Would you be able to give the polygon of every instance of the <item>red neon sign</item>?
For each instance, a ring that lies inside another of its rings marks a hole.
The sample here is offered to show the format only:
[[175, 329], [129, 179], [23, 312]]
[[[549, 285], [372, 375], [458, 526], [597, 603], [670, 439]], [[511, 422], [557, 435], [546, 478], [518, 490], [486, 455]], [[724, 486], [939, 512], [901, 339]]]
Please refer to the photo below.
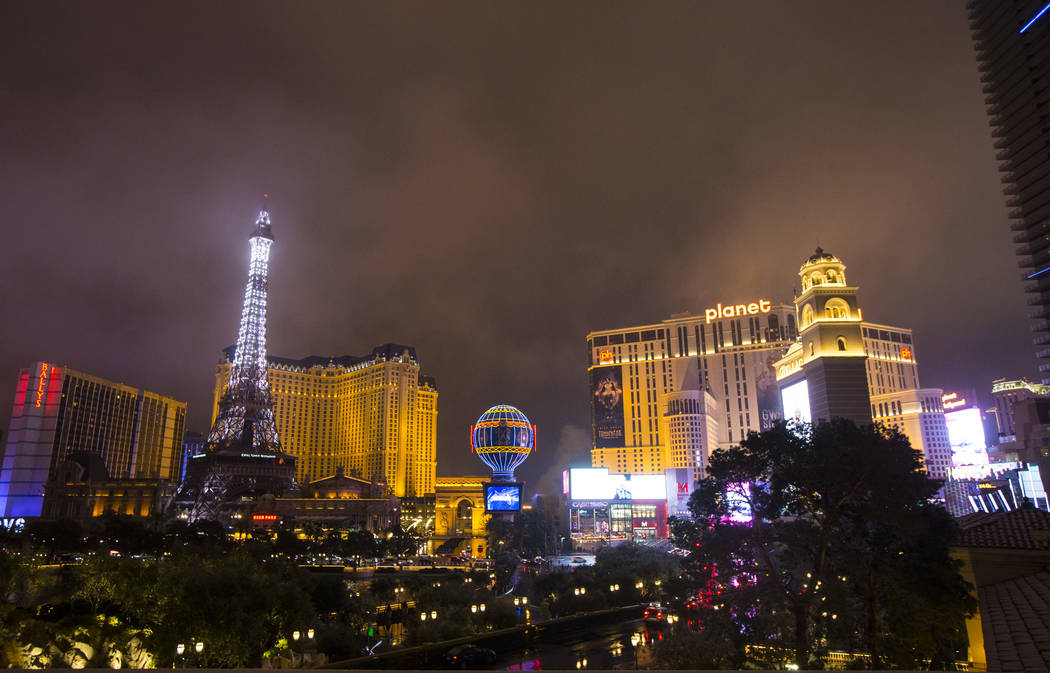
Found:
[[276, 514], [252, 514], [252, 521], [276, 521], [278, 517]]
[[910, 348], [907, 347], [903, 347], [900, 352], [901, 357], [906, 360], [910, 360], [912, 356], [912, 352]]

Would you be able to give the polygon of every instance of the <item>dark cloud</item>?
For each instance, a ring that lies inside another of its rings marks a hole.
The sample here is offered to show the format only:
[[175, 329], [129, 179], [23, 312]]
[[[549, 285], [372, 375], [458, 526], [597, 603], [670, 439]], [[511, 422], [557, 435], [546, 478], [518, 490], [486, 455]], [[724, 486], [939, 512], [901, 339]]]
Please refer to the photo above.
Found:
[[4, 235], [0, 251], [5, 332], [0, 360], [0, 408], [10, 408], [16, 371], [36, 359], [48, 359], [188, 400], [194, 428], [209, 422], [214, 361], [235, 336], [247, 259], [246, 237], [262, 191], [272, 192], [275, 234], [269, 344], [274, 355], [362, 353], [386, 341], [412, 344], [439, 385], [439, 474], [483, 470], [467, 450], [467, 427], [490, 403], [513, 402], [540, 425], [540, 451], [520, 471], [525, 478], [554, 484], [561, 464], [586, 457], [588, 415], [583, 337], [588, 330], [657, 321], [673, 312], [758, 294], [790, 300], [798, 263], [818, 242], [847, 261], [867, 319], [914, 327], [923, 385], [988, 389], [992, 377], [1033, 374], [1024, 305], [964, 10], [959, 2], [902, 2], [881, 3], [370, 3], [9, 3], [0, 33], [0, 200]]

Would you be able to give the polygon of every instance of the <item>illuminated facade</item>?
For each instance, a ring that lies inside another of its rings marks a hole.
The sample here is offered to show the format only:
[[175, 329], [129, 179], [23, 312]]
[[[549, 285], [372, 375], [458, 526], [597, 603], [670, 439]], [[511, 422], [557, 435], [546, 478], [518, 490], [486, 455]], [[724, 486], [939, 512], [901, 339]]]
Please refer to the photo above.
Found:
[[40, 516], [46, 482], [56, 474], [59, 464], [74, 454], [86, 453], [98, 456], [111, 479], [144, 479], [177, 480], [181, 470], [186, 404], [164, 396], [46, 362], [38, 362], [31, 368], [20, 371], [0, 476], [0, 510], [3, 516]]
[[128, 516], [147, 517], [159, 515], [165, 510], [177, 488], [177, 483], [166, 479], [111, 479], [101, 458], [95, 454], [79, 452], [58, 463], [55, 473], [45, 485], [41, 517], [45, 519], [66, 519], [85, 520], [111, 512]]
[[847, 285], [844, 264], [837, 258], [818, 247], [799, 269], [802, 292], [795, 300], [799, 323], [799, 339], [775, 365], [777, 381], [781, 391], [785, 417], [810, 422], [842, 418], [861, 424], [871, 423], [867, 359], [864, 342], [861, 311], [857, 302], [857, 287]]
[[699, 468], [713, 449], [739, 442], [749, 430], [767, 429], [781, 414], [771, 363], [795, 341], [795, 312], [791, 306], [758, 300], [738, 305], [717, 305], [700, 315], [679, 315], [655, 324], [588, 333], [592, 415], [592, 465], [618, 473], [645, 474], [661, 473], [668, 468]]
[[1050, 397], [1050, 385], [1044, 385], [1033, 383], [1023, 379], [1015, 380], [998, 379], [993, 381], [992, 396], [995, 405], [994, 410], [999, 436], [1015, 436], [1015, 425], [1013, 408], [1015, 404], [1024, 400], [1039, 397]]
[[688, 515], [688, 499], [693, 489], [695, 474], [692, 469], [673, 468], [657, 473], [627, 475], [615, 473], [604, 467], [572, 468], [563, 471], [563, 496], [568, 506], [568, 528], [575, 548], [584, 549], [614, 541], [634, 540], [639, 542], [668, 537], [668, 515]]
[[486, 526], [489, 516], [485, 509], [484, 495], [487, 478], [479, 476], [465, 476], [461, 477], [440, 477], [435, 480], [435, 516], [432, 552], [453, 554], [463, 552], [475, 557], [484, 557], [486, 553]]
[[[807, 349], [841, 359], [821, 369], [817, 378], [841, 389], [845, 375], [847, 395], [833, 404], [848, 404], [850, 417], [871, 423], [870, 396], [903, 394], [920, 388], [912, 330], [864, 321], [856, 301], [857, 288], [845, 285], [845, 264], [822, 251], [803, 265], [803, 292], [795, 306], [758, 298], [739, 304], [717, 304], [698, 315], [682, 314], [655, 324], [588, 333], [592, 415], [592, 467], [607, 467], [612, 473], [651, 474], [670, 468], [692, 468], [701, 476], [711, 451], [737, 444], [751, 431], [763, 431], [784, 416], [778, 380], [801, 383], [803, 369], [811, 359]], [[803, 400], [810, 411], [809, 381], [788, 393], [789, 399]], [[808, 320], [805, 339], [796, 330], [803, 316]], [[916, 447], [925, 451], [921, 433], [910, 437]]]
[[[422, 375], [413, 347], [385, 343], [363, 357], [310, 357], [299, 360], [276, 357], [267, 357], [267, 378], [277, 424], [281, 430], [283, 450], [296, 458], [296, 479], [304, 484], [312, 477], [334, 474], [341, 466], [348, 472], [388, 485], [397, 497], [415, 497], [434, 493], [436, 466], [437, 389], [433, 379]], [[233, 364], [233, 349], [226, 349], [224, 360], [216, 369], [214, 412], [217, 416]]]
[[[998, 0], [994, 2], [971, 0], [967, 5], [992, 132], [1011, 224], [1025, 292], [1030, 294], [1028, 302], [1037, 359], [1045, 360], [1050, 357], [1050, 236], [1050, 163], [1045, 155], [1050, 140], [1050, 129], [1045, 122], [1046, 106], [1050, 105], [1050, 90], [1044, 84], [1050, 64], [1050, 13], [1045, 0]], [[1050, 363], [1039, 365], [1044, 384], [1050, 383]]]
[[943, 391], [939, 389], [913, 389], [871, 396], [871, 415], [873, 420], [901, 431], [909, 440], [911, 446], [923, 452], [923, 462], [928, 474], [935, 479], [947, 479], [953, 465], [951, 445], [943, 405]]
[[400, 504], [385, 485], [351, 476], [345, 475], [343, 469], [338, 469], [335, 474], [305, 484], [299, 497], [280, 497], [263, 500], [251, 514], [252, 528], [268, 528], [279, 523], [312, 524], [327, 527], [335, 526], [348, 529], [366, 530], [376, 533], [389, 530], [400, 523]]

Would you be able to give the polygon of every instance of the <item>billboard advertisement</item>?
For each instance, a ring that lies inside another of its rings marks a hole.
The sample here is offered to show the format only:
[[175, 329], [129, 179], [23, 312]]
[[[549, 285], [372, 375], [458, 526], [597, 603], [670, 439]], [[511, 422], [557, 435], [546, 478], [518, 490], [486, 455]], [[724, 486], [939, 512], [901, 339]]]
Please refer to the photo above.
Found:
[[783, 418], [779, 389], [776, 382], [774, 363], [783, 356], [784, 349], [756, 351], [752, 354], [753, 362], [753, 372], [757, 406], [759, 414], [760, 430], [765, 431], [771, 429], [774, 423]]
[[625, 442], [622, 373], [620, 365], [599, 367], [591, 369], [593, 439], [595, 448], [623, 447]]
[[630, 491], [630, 496], [632, 500], [667, 500], [666, 479], [664, 474], [652, 474], [650, 475], [640, 474], [630, 476], [628, 483], [628, 487]]
[[520, 483], [490, 483], [485, 485], [485, 506], [487, 512], [498, 511], [520, 511], [522, 486]]
[[967, 465], [984, 465], [988, 463], [987, 449], [980, 409], [975, 407], [971, 407], [954, 411], [945, 412], [944, 415], [947, 426], [949, 442], [952, 448], [952, 460], [953, 466]]
[[688, 502], [694, 487], [694, 472], [692, 468], [672, 468], [665, 471], [665, 487], [668, 497], [668, 515], [689, 515]]
[[803, 379], [782, 389], [780, 393], [785, 420], [811, 423], [811, 414], [807, 381]]
[[638, 475], [610, 474], [607, 468], [573, 468], [569, 471], [569, 499], [577, 501], [633, 500], [666, 500], [667, 496], [666, 476], [664, 474]]

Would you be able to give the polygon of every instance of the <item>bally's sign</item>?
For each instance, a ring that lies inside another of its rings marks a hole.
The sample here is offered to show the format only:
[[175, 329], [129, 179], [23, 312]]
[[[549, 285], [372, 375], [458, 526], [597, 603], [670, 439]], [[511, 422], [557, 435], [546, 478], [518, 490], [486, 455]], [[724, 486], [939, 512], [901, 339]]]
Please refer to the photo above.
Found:
[[25, 523], [25, 519], [21, 517], [16, 518], [0, 518], [0, 527], [10, 532], [19, 532], [23, 530]]
[[715, 308], [709, 308], [705, 309], [705, 314], [706, 322], [709, 323], [713, 320], [725, 318], [739, 317], [761, 313], [770, 313], [772, 306], [770, 300], [761, 300], [747, 304], [727, 305], [717, 304]]

